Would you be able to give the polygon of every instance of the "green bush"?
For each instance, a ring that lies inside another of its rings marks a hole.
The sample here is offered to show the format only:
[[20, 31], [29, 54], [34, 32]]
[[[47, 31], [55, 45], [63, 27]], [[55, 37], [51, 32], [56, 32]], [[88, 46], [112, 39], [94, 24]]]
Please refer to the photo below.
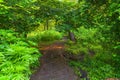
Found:
[[19, 35], [17, 33], [10, 30], [2, 30], [1, 28], [0, 33], [0, 80], [29, 80], [31, 72], [31, 67], [35, 67], [34, 65], [38, 62], [38, 58], [41, 56], [38, 50], [36, 50], [38, 49], [31, 47], [36, 45], [34, 43], [30, 41], [26, 41], [26, 39], [22, 37], [19, 37]]
[[78, 70], [76, 70], [77, 75], [78, 75], [82, 74], [80, 72], [79, 74], [79, 69], [85, 70], [87, 72], [88, 76], [87, 77], [91, 79], [89, 80], [105, 80], [107, 78], [115, 78], [115, 74], [114, 70], [115, 68], [110, 65], [99, 60], [95, 60], [94, 59], [90, 60], [87, 60], [83, 62], [77, 61], [70, 61], [69, 65], [70, 63], [70, 66], [74, 67], [72, 68], [77, 68]]
[[[77, 55], [77, 57], [81, 57], [76, 59], [78, 60], [76, 61], [72, 61], [71, 60], [70, 65], [73, 66], [76, 71], [75, 72], [79, 75], [77, 76], [82, 75], [79, 72], [79, 68], [81, 68], [86, 71], [88, 72], [88, 76], [90, 79], [91, 80], [104, 80], [106, 78], [116, 78], [114, 77], [118, 78], [119, 76], [119, 71], [118, 66], [112, 66], [116, 64], [116, 65], [120, 64], [117, 62], [119, 61], [118, 57], [118, 55], [113, 57], [112, 54], [113, 56], [111, 49], [112, 48], [105, 47], [106, 45], [107, 44], [108, 47], [107, 41], [106, 43], [106, 39], [103, 35], [102, 35], [98, 28], [89, 28], [81, 27], [76, 30], [78, 31], [72, 31], [75, 33], [76, 39], [76, 43], [72, 43], [71, 41], [67, 43], [67, 50], [68, 52], [73, 54], [73, 55]], [[83, 60], [80, 59], [83, 55], [84, 57], [82, 58]], [[118, 49], [119, 46], [114, 47]], [[118, 72], [116, 72], [116, 67], [118, 70]], [[71, 56], [73, 57], [75, 56]], [[116, 61], [117, 59], [118, 61]]]
[[41, 40], [41, 32], [40, 32], [32, 31], [34, 32], [28, 33], [27, 38], [32, 41], [39, 43]]
[[28, 38], [32, 40], [37, 42], [44, 41], [51, 41], [60, 40], [62, 38], [62, 34], [54, 30], [46, 30], [48, 31], [37, 32], [33, 32], [33, 33], [28, 35]]
[[113, 62], [114, 63], [112, 63], [115, 68], [116, 75], [115, 76], [119, 78], [120, 78], [120, 53], [119, 55], [120, 51], [120, 42], [117, 42], [117, 46], [114, 47], [115, 52], [112, 54], [113, 58], [112, 56]]
[[67, 47], [68, 45], [67, 51], [68, 51], [74, 54], [84, 53], [87, 54], [91, 52], [91, 51], [97, 54], [98, 53], [102, 51], [103, 49], [101, 43], [100, 45], [101, 41], [101, 38], [100, 40], [101, 36], [102, 35], [97, 36], [98, 34], [98, 30], [94, 28], [88, 28], [88, 29], [82, 26], [83, 27], [78, 28], [77, 31], [72, 31], [76, 34], [75, 35], [77, 41], [76, 44], [68, 42], [68, 43]]
[[52, 41], [61, 39], [62, 37], [61, 33], [58, 32], [54, 30], [47, 30], [49, 31], [44, 31], [41, 36], [41, 40], [44, 41]]

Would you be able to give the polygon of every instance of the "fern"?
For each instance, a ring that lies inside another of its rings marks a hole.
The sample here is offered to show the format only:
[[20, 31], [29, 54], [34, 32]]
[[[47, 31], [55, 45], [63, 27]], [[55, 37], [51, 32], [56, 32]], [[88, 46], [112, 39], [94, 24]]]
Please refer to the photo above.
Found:
[[32, 46], [36, 46], [37, 45], [33, 42], [32, 44], [32, 41], [24, 41], [26, 40], [22, 37], [18, 36], [18, 33], [16, 33], [10, 30], [2, 30], [1, 28], [0, 33], [1, 31], [0, 36], [0, 41], [1, 39], [0, 44], [1, 42], [0, 47], [0, 72], [1, 70], [0, 75], [0, 80], [29, 80], [29, 77], [31, 73], [31, 71], [30, 66], [31, 68], [32, 64], [34, 64], [38, 62], [38, 58], [41, 56], [39, 52], [36, 48], [32, 48]]

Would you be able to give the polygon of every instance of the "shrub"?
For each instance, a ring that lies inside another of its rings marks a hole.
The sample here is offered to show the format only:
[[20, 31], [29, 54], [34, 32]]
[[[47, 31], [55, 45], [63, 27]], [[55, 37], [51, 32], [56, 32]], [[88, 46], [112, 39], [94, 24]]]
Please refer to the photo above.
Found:
[[60, 40], [62, 38], [62, 34], [57, 31], [53, 30], [46, 30], [48, 31], [37, 32], [33, 32], [33, 34], [29, 35], [28, 34], [28, 38], [32, 40], [37, 42], [44, 41], [51, 41]]
[[31, 69], [29, 69], [38, 62], [38, 58], [42, 55], [40, 55], [38, 50], [37, 49], [32, 47], [33, 45], [34, 47], [34, 43], [30, 41], [26, 41], [26, 39], [22, 37], [19, 37], [18, 33], [14, 32], [10, 30], [2, 30], [1, 28], [0, 33], [0, 72], [1, 70], [0, 75], [0, 80], [29, 80], [30, 77], [29, 77], [31, 73]]
[[40, 32], [32, 31], [34, 32], [28, 33], [27, 38], [32, 41], [39, 43], [41, 40], [41, 32]]
[[76, 34], [75, 35], [77, 41], [76, 44], [72, 43], [73, 44], [69, 44], [69, 41], [68, 43], [67, 47], [68, 45], [67, 51], [68, 51], [74, 54], [84, 53], [87, 54], [92, 52], [95, 53], [100, 53], [98, 52], [102, 51], [103, 47], [102, 49], [102, 45], [100, 45], [101, 40], [98, 38], [102, 36], [99, 36], [101, 35], [97, 36], [98, 34], [98, 30], [93, 28], [89, 28], [89, 29], [83, 27], [83, 26], [79, 28], [78, 27], [77, 31], [72, 31]]
[[44, 31], [41, 36], [41, 40], [44, 41], [51, 41], [58, 40], [62, 38], [62, 35], [58, 32], [54, 30], [47, 30], [49, 31]]
[[80, 73], [79, 69], [85, 70], [87, 72], [88, 76], [87, 77], [91, 79], [89, 80], [106, 80], [104, 79], [109, 78], [113, 77], [111, 78], [115, 77], [115, 75], [114, 68], [110, 65], [99, 60], [95, 60], [91, 59], [93, 60], [87, 60], [83, 62], [77, 61], [70, 61], [69, 65], [70, 63], [70, 66], [74, 67], [72, 68], [77, 68], [76, 73], [79, 75], [83, 73]]
[[[78, 70], [80, 69], [78, 68], [81, 68], [86, 71], [88, 72], [88, 76], [90, 79], [91, 80], [104, 80], [106, 78], [115, 77], [119, 77], [118, 72], [119, 74], [119, 70], [116, 74], [115, 68], [117, 68], [118, 70], [118, 68], [113, 66], [116, 61], [114, 62], [113, 62], [115, 58], [115, 57], [113, 59], [112, 55], [112, 51], [110, 49], [112, 48], [104, 47], [108, 43], [104, 40], [107, 39], [100, 33], [98, 28], [89, 28], [81, 27], [76, 30], [78, 31], [73, 31], [75, 34], [77, 42], [76, 43], [68, 42], [67, 46], [67, 50], [68, 52], [74, 54], [72, 55], [77, 55], [77, 59], [71, 58], [72, 59], [77, 61], [71, 61], [70, 64], [72, 66], [77, 70], [76, 73], [78, 73], [78, 77], [80, 74]], [[116, 56], [116, 58], [118, 61], [119, 59]], [[120, 47], [118, 46], [116, 47], [114, 48], [116, 48]], [[82, 58], [84, 60], [81, 60], [81, 56]], [[78, 69], [76, 69], [77, 67]]]

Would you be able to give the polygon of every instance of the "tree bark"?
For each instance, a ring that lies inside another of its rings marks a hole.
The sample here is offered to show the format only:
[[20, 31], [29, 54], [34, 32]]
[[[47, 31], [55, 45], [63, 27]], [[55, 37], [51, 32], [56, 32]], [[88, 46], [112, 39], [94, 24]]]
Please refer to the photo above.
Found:
[[46, 19], [46, 28], [48, 31], [49, 27], [49, 21], [50, 20]]
[[69, 36], [70, 40], [76, 42], [75, 36], [73, 32], [69, 31]]

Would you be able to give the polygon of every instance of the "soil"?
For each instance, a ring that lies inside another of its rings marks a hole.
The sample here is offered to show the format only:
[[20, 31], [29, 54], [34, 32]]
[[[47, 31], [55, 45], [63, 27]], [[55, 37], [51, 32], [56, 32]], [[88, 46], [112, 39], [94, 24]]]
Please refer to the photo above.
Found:
[[68, 66], [68, 65], [63, 55], [65, 52], [64, 47], [64, 43], [62, 42], [55, 42], [54, 44], [47, 46], [43, 46], [45, 47], [40, 48], [40, 50], [43, 54], [42, 58], [40, 60], [41, 65], [34, 74], [31, 75], [31, 79], [29, 80], [77, 80], [77, 77], [74, 72], [72, 68]]

